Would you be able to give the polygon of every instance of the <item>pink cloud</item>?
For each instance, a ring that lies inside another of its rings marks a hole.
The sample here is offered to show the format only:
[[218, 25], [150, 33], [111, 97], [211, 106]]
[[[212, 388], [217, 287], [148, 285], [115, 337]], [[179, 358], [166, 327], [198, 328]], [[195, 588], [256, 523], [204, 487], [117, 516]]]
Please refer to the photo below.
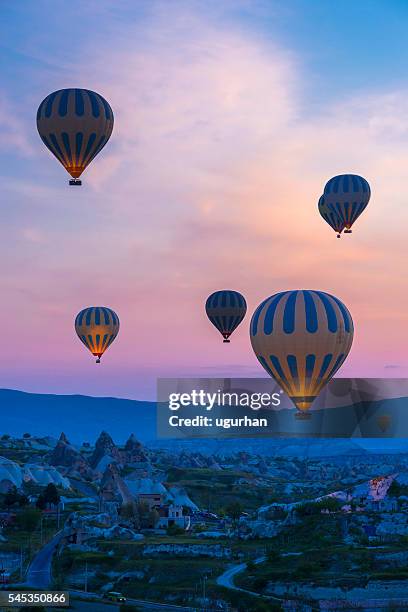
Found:
[[[47, 220], [47, 248], [42, 250], [33, 235], [2, 281], [7, 293], [1, 308], [10, 323], [3, 337], [2, 385], [17, 379], [14, 361], [24, 373], [39, 370], [35, 388], [118, 394], [130, 396], [152, 395], [156, 376], [252, 372], [264, 376], [250, 348], [247, 329], [251, 313], [265, 296], [287, 288], [317, 288], [336, 294], [349, 307], [356, 324], [355, 344], [341, 374], [359, 376], [393, 374], [383, 364], [403, 362], [408, 338], [407, 292], [404, 284], [407, 216], [405, 189], [408, 154], [405, 92], [380, 92], [356, 98], [347, 97], [316, 115], [302, 112], [302, 73], [300, 60], [274, 44], [252, 38], [248, 33], [220, 26], [216, 21], [160, 11], [150, 16], [152, 23], [139, 39], [131, 27], [107, 56], [100, 57], [88, 49], [89, 64], [82, 69], [82, 80], [107, 97], [115, 110], [116, 122], [112, 140], [84, 176], [84, 189], [74, 194], [53, 187], [14, 187], [22, 197], [31, 195], [26, 228], [31, 228], [35, 215]], [[341, 172], [361, 172], [373, 187], [372, 201], [351, 235], [338, 240], [317, 213], [317, 200], [328, 177]], [[119, 336], [107, 355], [102, 376], [73, 334], [73, 317], [82, 307], [102, 303], [117, 309], [123, 325]], [[224, 347], [203, 313], [206, 295], [222, 287], [237, 289], [247, 297], [250, 312], [228, 348]]]

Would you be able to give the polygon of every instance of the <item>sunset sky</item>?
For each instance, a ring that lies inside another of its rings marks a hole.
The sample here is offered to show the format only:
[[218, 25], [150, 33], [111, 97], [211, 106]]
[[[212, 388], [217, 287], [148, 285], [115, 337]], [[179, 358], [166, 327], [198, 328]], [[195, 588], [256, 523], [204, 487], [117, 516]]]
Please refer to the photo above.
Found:
[[[154, 399], [157, 377], [265, 376], [250, 347], [248, 327], [251, 314], [262, 299], [280, 290], [305, 288], [323, 290], [338, 296], [351, 311], [355, 326], [354, 346], [339, 376], [406, 377], [408, 373], [408, 281], [405, 277], [408, 259], [408, 3], [404, 0], [301, 0], [161, 1], [149, 0], [24, 1], [2, 0], [0, 7], [1, 80], [0, 85], [0, 241], [1, 317], [0, 386], [38, 392], [71, 393]], [[116, 118], [111, 141], [84, 174], [82, 188], [68, 187], [68, 175], [42, 144], [34, 122], [38, 105], [48, 93], [64, 87], [83, 87], [97, 91], [110, 102]], [[363, 175], [371, 183], [372, 199], [350, 235], [338, 239], [317, 213], [317, 201], [327, 180], [333, 175], [350, 172]], [[118, 337], [98, 367], [75, 335], [73, 321], [78, 311], [89, 305], [107, 305], [118, 313], [122, 327]], [[243, 292], [249, 305], [248, 315], [227, 346], [205, 317], [204, 304], [208, 294], [223, 287]]]

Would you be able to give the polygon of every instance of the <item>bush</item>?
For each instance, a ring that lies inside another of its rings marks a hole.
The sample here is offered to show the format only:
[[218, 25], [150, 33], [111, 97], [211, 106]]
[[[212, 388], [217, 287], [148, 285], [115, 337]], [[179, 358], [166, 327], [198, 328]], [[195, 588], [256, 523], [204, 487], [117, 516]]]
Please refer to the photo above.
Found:
[[6, 508], [10, 508], [17, 505], [21, 507], [28, 505], [28, 498], [24, 495], [20, 494], [15, 486], [6, 493], [3, 499], [3, 504]]
[[167, 535], [172, 536], [181, 535], [185, 533], [185, 530], [179, 526], [175, 524], [170, 524], [172, 525], [168, 525], [167, 530]]
[[270, 563], [275, 563], [279, 561], [280, 559], [280, 554], [277, 550], [273, 549], [269, 549], [267, 553], [267, 561]]
[[242, 513], [243, 509], [242, 505], [237, 501], [235, 501], [228, 505], [225, 509], [226, 514], [234, 521], [238, 520]]

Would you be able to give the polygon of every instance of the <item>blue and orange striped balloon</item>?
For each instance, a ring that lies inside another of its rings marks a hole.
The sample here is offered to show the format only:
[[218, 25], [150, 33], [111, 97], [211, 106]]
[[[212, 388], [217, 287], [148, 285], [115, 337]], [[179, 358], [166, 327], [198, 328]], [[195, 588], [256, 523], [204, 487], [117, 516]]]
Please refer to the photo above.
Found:
[[307, 411], [322, 389], [334, 375], [344, 362], [351, 348], [354, 331], [352, 318], [346, 306], [336, 297], [321, 291], [307, 290], [294, 290], [279, 293], [267, 298], [258, 306], [253, 315], [250, 326], [250, 336], [253, 349], [259, 361], [268, 374], [274, 378], [291, 399], [299, 411]]
[[327, 208], [339, 217], [345, 228], [344, 233], [351, 233], [351, 227], [364, 210], [368, 204], [371, 196], [371, 192], [369, 184], [366, 179], [358, 175], [350, 174], [345, 174], [333, 177], [326, 183], [323, 194]]
[[112, 133], [114, 121], [113, 112], [107, 101], [98, 93], [85, 89], [74, 88], [58, 90], [48, 95], [41, 103], [37, 112], [37, 126], [40, 136], [44, 143], [73, 178], [70, 184], [81, 184], [81, 181], [77, 180], [85, 169], [106, 144]]
[[336, 233], [338, 238], [340, 238], [345, 225], [343, 221], [337, 213], [338, 212], [334, 212], [333, 208], [328, 206], [326, 203], [324, 194], [322, 195], [318, 202], [318, 208], [319, 212], [322, 217], [332, 228]]
[[225, 343], [230, 343], [229, 337], [242, 321], [245, 316], [247, 309], [245, 298], [239, 292], [231, 290], [221, 290], [213, 293], [207, 298], [205, 307], [207, 316], [211, 322], [222, 335]]
[[83, 343], [93, 355], [97, 357], [96, 363], [100, 363], [101, 357], [114, 340], [118, 334], [120, 325], [118, 316], [112, 309], [105, 307], [89, 307], [84, 309], [76, 316], [75, 323], [75, 329], [78, 336]]

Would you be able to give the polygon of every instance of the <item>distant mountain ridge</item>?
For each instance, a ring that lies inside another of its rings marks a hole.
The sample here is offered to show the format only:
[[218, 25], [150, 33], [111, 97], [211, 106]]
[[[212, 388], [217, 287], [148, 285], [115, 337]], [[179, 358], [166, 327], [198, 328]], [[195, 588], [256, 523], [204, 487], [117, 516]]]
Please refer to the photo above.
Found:
[[105, 397], [94, 397], [79, 395], [60, 395], [36, 394], [0, 388], [0, 435], [5, 434], [21, 437], [26, 431], [32, 435], [59, 437], [62, 430], [76, 445], [85, 441], [94, 442], [103, 429], [108, 431], [116, 443], [125, 443], [132, 431], [140, 441], [144, 441], [156, 438], [156, 403]]
[[[116, 444], [124, 444], [132, 432], [143, 443], [149, 442], [157, 448], [194, 447], [213, 449], [219, 446], [232, 449], [254, 448], [258, 454], [278, 454], [322, 456], [370, 452], [408, 452], [408, 397], [358, 403], [354, 405], [314, 411], [311, 420], [299, 424], [294, 417], [295, 410], [281, 410], [275, 413], [275, 432], [286, 432], [278, 437], [248, 438], [248, 434], [232, 439], [201, 439], [157, 440], [156, 429], [156, 403], [117, 398], [68, 395], [35, 394], [0, 388], [0, 435], [7, 434], [20, 437], [27, 431], [34, 436], [51, 436], [58, 439], [63, 430], [73, 444], [77, 445], [87, 441], [93, 444], [103, 430], [108, 432]], [[391, 417], [389, 429], [383, 436], [378, 426], [377, 417], [386, 413]], [[344, 431], [343, 438], [333, 439], [336, 431]], [[304, 436], [307, 431], [310, 437]], [[261, 417], [262, 410], [257, 413]]]

